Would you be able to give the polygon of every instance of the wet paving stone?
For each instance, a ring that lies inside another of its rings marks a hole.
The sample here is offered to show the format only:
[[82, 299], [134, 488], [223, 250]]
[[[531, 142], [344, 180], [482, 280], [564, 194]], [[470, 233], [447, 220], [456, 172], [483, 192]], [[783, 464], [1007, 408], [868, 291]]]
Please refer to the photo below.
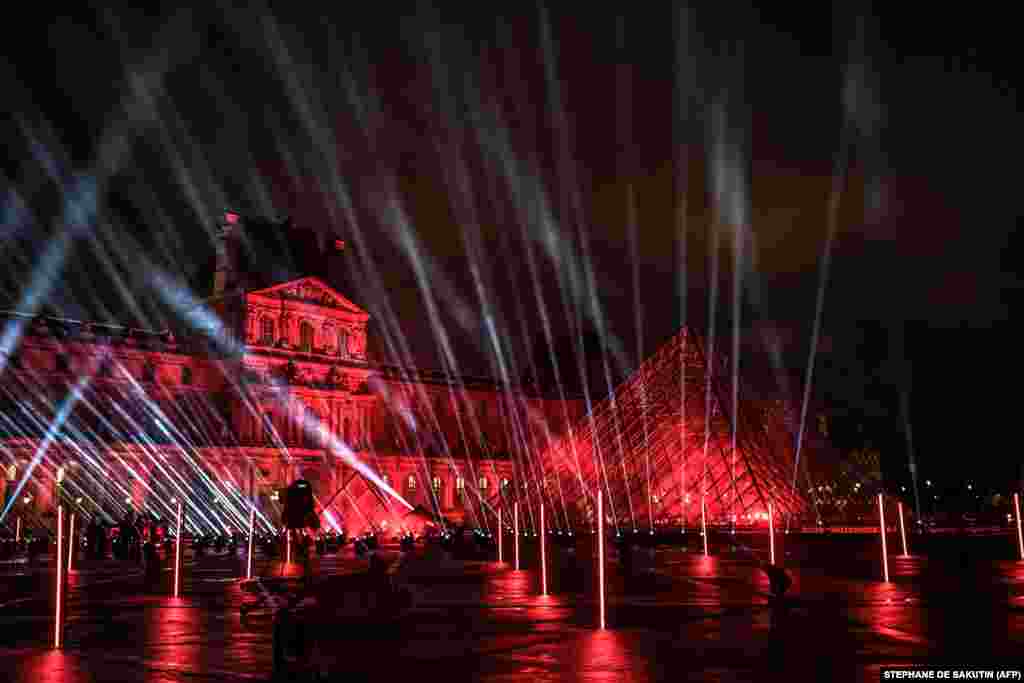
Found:
[[[748, 553], [727, 551], [709, 557], [680, 549], [659, 550], [651, 570], [624, 577], [614, 556], [609, 560], [608, 630], [596, 630], [597, 606], [591, 578], [567, 580], [563, 550], [551, 551], [550, 595], [541, 597], [535, 565], [518, 571], [483, 560], [456, 560], [436, 548], [418, 548], [413, 554], [386, 553], [395, 563], [396, 580], [410, 589], [414, 602], [398, 619], [377, 623], [338, 610], [325, 614], [312, 601], [306, 652], [280, 680], [398, 680], [406, 675], [440, 680], [501, 682], [713, 680], [718, 681], [810, 680], [877, 680], [879, 666], [954, 658], [1013, 661], [1024, 649], [1024, 565], [1001, 558], [977, 557], [969, 567], [944, 562], [942, 553], [899, 559], [889, 584], [876, 580], [871, 544], [801, 547], [791, 538], [793, 588], [786, 612], [771, 610], [767, 580]], [[0, 568], [6, 616], [0, 634], [0, 679], [15, 681], [131, 681], [270, 680], [273, 669], [273, 616], [268, 609], [241, 615], [242, 604], [253, 599], [238, 577], [238, 557], [186, 558], [182, 599], [169, 598], [171, 574], [165, 572], [157, 586], [147, 586], [137, 567], [113, 563], [85, 564], [71, 576], [65, 649], [58, 652], [47, 649], [52, 635], [52, 573], [44, 561], [25, 577], [20, 566]], [[309, 563], [317, 582], [364, 573], [368, 563], [349, 552]], [[302, 572], [260, 559], [257, 573], [279, 577]]]

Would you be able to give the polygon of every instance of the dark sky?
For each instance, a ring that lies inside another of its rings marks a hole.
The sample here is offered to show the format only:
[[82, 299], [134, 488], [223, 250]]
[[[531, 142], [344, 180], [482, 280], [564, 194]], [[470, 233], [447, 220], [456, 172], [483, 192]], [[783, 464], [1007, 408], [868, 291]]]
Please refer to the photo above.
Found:
[[[1020, 156], [1010, 23], [990, 14], [908, 13], [869, 5], [762, 10], [716, 2], [684, 11], [667, 3], [639, 3], [621, 16], [594, 6], [572, 13], [517, 2], [504, 12], [424, 9], [385, 3], [333, 15], [304, 14], [291, 3], [276, 8], [142, 11], [82, 7], [6, 25], [4, 153], [3, 300], [17, 307], [71, 209], [86, 217], [68, 252], [39, 281], [57, 283], [45, 293], [50, 309], [77, 317], [109, 317], [162, 327], [170, 314], [149, 276], [157, 267], [201, 290], [208, 285], [212, 220], [226, 206], [295, 223], [349, 244], [345, 294], [374, 313], [384, 354], [405, 356], [386, 344], [401, 329], [412, 361], [439, 367], [443, 355], [429, 313], [433, 305], [464, 371], [499, 372], [486, 330], [489, 309], [509, 372], [526, 374], [546, 315], [556, 336], [595, 327], [621, 375], [680, 327], [685, 293], [686, 322], [706, 330], [711, 273], [709, 250], [716, 229], [721, 238], [718, 334], [728, 340], [733, 311], [734, 218], [741, 217], [745, 261], [742, 315], [745, 365], [767, 367], [777, 358], [792, 392], [804, 379], [832, 195], [838, 191], [836, 230], [822, 319], [818, 396], [861, 410], [866, 372], [892, 392], [908, 391], [918, 456], [954, 472], [960, 453], [981, 450], [999, 477], [1017, 467], [1000, 429], [1015, 413], [1000, 397], [1021, 378], [1012, 319], [1021, 297], [1016, 163]], [[740, 189], [717, 202], [716, 176]], [[478, 273], [486, 307], [478, 295], [472, 272]]]

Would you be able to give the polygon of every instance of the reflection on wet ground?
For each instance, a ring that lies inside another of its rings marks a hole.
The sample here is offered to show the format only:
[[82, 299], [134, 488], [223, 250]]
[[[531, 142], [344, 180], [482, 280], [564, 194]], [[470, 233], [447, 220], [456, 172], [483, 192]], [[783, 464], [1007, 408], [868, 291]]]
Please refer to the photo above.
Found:
[[[416, 604], [396, 623], [373, 625], [342, 617], [317, 635], [316, 666], [345, 681], [398, 679], [402, 675], [443, 676], [445, 681], [653, 681], [684, 678], [727, 681], [764, 680], [877, 680], [879, 666], [941, 659], [969, 663], [1012, 658], [1024, 650], [1024, 563], [1012, 561], [997, 543], [983, 539], [932, 540], [917, 555], [891, 557], [891, 583], [881, 583], [877, 547], [868, 539], [786, 539], [779, 547], [794, 580], [786, 608], [770, 601], [767, 577], [757, 566], [765, 550], [752, 540], [720, 539], [711, 556], [683, 548], [635, 551], [632, 574], [623, 573], [617, 550], [610, 556], [608, 630], [598, 631], [591, 548], [584, 542], [573, 552], [550, 548], [550, 596], [540, 597], [534, 545], [523, 548], [524, 568], [517, 572], [491, 561], [454, 559], [437, 548], [420, 549], [399, 559], [398, 578], [412, 588]], [[53, 580], [47, 565], [0, 567], [0, 602], [6, 626], [0, 636], [0, 678], [22, 681], [94, 681], [268, 680], [272, 665], [271, 617], [265, 613], [242, 618], [239, 607], [247, 597], [236, 578], [241, 572], [239, 557], [208, 557], [186, 561], [184, 598], [167, 598], [169, 572], [156, 590], [147, 590], [137, 566], [83, 563], [71, 578], [66, 651], [47, 652], [51, 604], [46, 590]], [[318, 576], [362, 571], [367, 563], [347, 553], [311, 563]], [[264, 561], [257, 566], [264, 575], [281, 569]]]

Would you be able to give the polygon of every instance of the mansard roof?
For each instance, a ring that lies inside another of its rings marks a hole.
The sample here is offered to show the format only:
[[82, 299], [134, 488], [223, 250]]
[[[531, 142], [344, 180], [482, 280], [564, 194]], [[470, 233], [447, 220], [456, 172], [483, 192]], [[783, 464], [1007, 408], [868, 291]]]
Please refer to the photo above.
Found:
[[307, 276], [260, 289], [250, 290], [247, 295], [269, 298], [299, 301], [340, 310], [357, 316], [366, 321], [369, 317], [369, 313], [338, 292], [319, 278], [314, 276]]

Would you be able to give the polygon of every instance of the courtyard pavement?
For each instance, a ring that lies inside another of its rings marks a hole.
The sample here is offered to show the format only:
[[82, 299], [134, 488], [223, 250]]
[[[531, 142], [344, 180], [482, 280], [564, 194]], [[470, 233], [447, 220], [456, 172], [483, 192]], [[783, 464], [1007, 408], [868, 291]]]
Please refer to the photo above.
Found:
[[[524, 567], [518, 571], [492, 561], [456, 558], [434, 546], [403, 554], [396, 548], [383, 552], [399, 582], [411, 589], [414, 604], [397, 621], [377, 624], [341, 613], [310, 636], [312, 667], [337, 681], [431, 680], [458, 681], [652, 681], [689, 679], [723, 681], [803, 680], [876, 681], [881, 666], [934, 662], [967, 665], [1019, 662], [1024, 651], [1024, 563], [998, 558], [980, 559], [961, 551], [891, 558], [891, 582], [880, 582], [869, 542], [835, 542], [828, 553], [793, 542], [780, 551], [794, 579], [787, 610], [770, 608], [767, 579], [756, 563], [760, 550], [733, 545], [710, 556], [680, 549], [642, 551], [632, 574], [622, 572], [613, 549], [609, 564], [608, 629], [597, 629], [597, 602], [587, 545], [575, 553], [551, 547], [549, 596], [540, 596], [535, 547], [523, 547]], [[140, 567], [124, 561], [82, 562], [71, 576], [65, 649], [52, 652], [52, 566], [45, 556], [33, 564], [6, 562], [0, 569], [0, 681], [193, 681], [270, 680], [272, 668], [272, 617], [266, 609], [242, 617], [241, 605], [252, 598], [238, 578], [244, 570], [242, 553], [235, 556], [186, 557], [182, 599], [170, 598], [170, 572], [165, 572], [160, 586], [146, 586]], [[338, 555], [310, 561], [316, 579], [365, 572], [368, 564], [348, 548]], [[256, 568], [262, 576], [282, 574], [281, 564], [260, 558]]]

